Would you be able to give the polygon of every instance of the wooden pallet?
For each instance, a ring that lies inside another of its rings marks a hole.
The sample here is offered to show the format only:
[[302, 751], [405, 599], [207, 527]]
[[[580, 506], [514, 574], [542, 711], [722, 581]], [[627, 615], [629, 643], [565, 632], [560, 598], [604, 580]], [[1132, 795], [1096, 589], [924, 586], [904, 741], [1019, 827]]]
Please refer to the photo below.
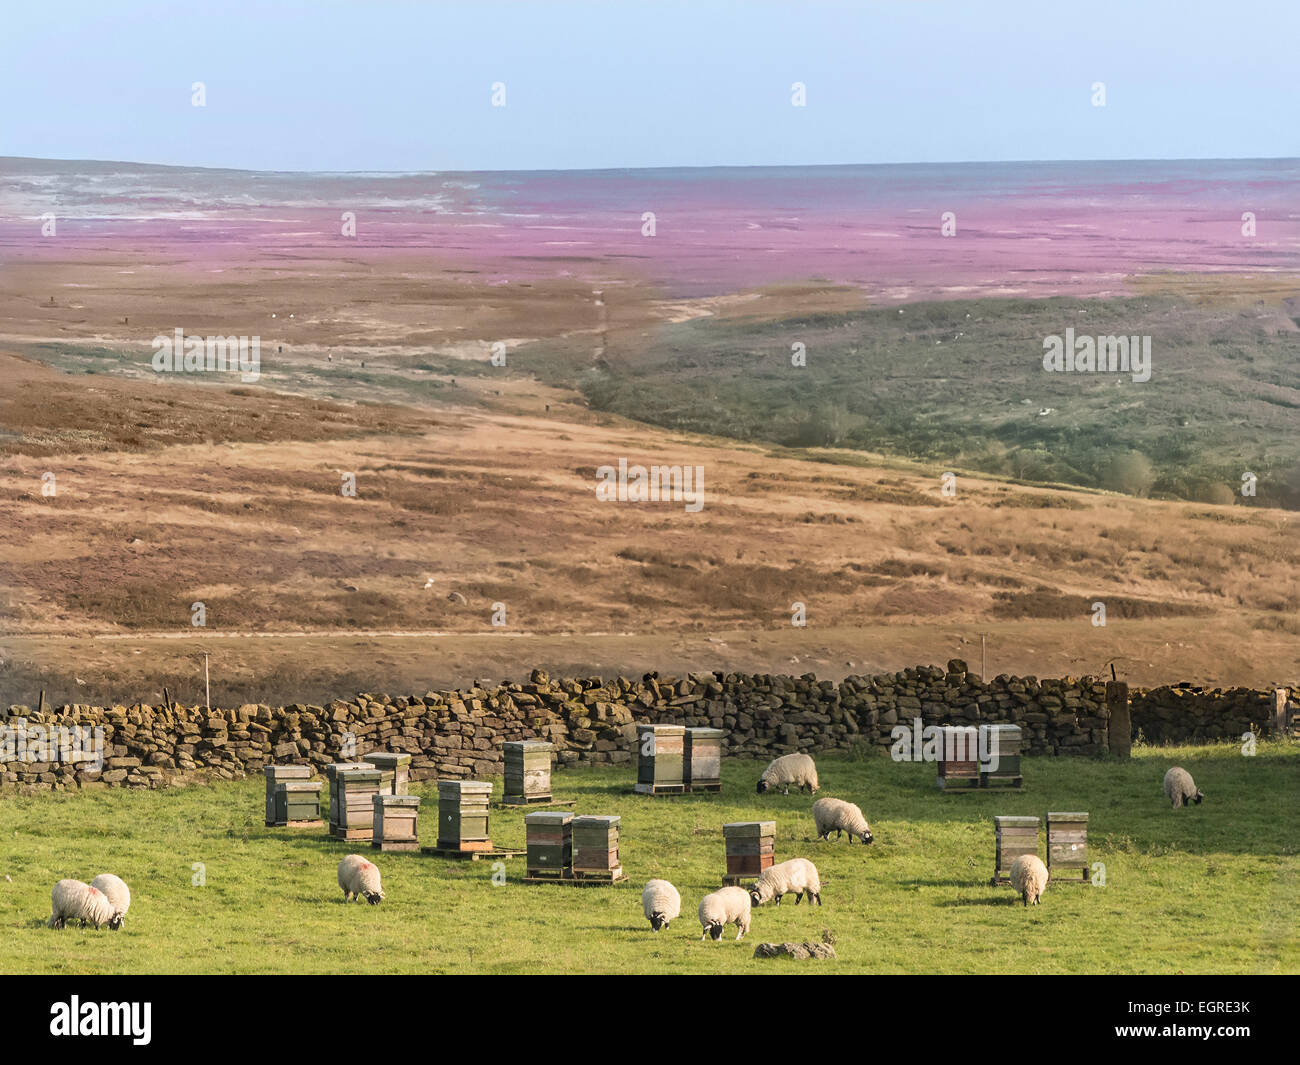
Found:
[[291, 821], [283, 823], [272, 821], [266, 821], [266, 827], [310, 828], [317, 828], [324, 827], [325, 823], [322, 819], [313, 820]]
[[597, 874], [549, 876], [532, 874], [521, 879], [523, 883], [534, 884], [562, 884], [570, 886], [588, 887], [605, 885], [609, 886], [628, 881], [628, 876], [619, 869], [617, 878], [611, 879], [609, 875], [601, 876]]
[[335, 839], [352, 841], [359, 840], [371, 840], [373, 836], [373, 828], [368, 826], [364, 828], [351, 828], [331, 826], [328, 834]]
[[689, 792], [716, 793], [721, 792], [721, 783], [715, 783], [713, 784], [693, 784], [686, 786]]
[[650, 795], [684, 794], [688, 791], [685, 784], [662, 785], [636, 783], [634, 787], [634, 793]]
[[518, 857], [524, 854], [525, 850], [516, 850], [496, 849], [488, 851], [466, 851], [435, 847], [421, 847], [420, 852], [431, 856], [449, 859], [478, 861], [483, 860], [494, 860]]
[[601, 882], [612, 884], [628, 880], [628, 876], [624, 873], [622, 867], [620, 866], [613, 869], [599, 870], [589, 870], [571, 869], [572, 879], [579, 881]]
[[981, 773], [980, 778], [980, 788], [995, 788], [1000, 787], [1008, 789], [1023, 789], [1023, 775], [1017, 775], [1013, 777], [992, 775]]
[[577, 800], [555, 800], [551, 798], [527, 797], [522, 798], [512, 797], [503, 797], [497, 807], [512, 806], [566, 807], [576, 806]]
[[420, 849], [418, 842], [412, 841], [372, 841], [372, 849], [378, 849], [382, 852], [412, 852]]

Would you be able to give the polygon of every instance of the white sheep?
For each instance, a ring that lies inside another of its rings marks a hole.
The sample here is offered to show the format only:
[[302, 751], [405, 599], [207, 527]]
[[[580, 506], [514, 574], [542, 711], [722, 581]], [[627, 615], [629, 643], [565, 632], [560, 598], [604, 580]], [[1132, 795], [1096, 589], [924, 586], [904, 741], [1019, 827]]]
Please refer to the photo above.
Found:
[[642, 899], [644, 916], [650, 921], [653, 930], [657, 932], [668, 927], [670, 921], [679, 917], [681, 903], [680, 894], [670, 882], [660, 879], [653, 879], [648, 882], [643, 890]]
[[55, 884], [51, 894], [52, 913], [47, 927], [62, 929], [68, 920], [79, 920], [82, 928], [89, 922], [97, 928], [109, 923], [113, 916], [113, 909], [105, 895], [98, 889], [77, 880], [64, 879]]
[[725, 926], [729, 923], [735, 923], [738, 929], [736, 939], [740, 940], [749, 931], [751, 918], [751, 895], [740, 887], [728, 886], [703, 897], [698, 908], [698, 915], [703, 931], [701, 940], [710, 937], [714, 940], [720, 940]]
[[130, 890], [123, 880], [112, 874], [98, 874], [89, 885], [104, 894], [113, 910], [113, 915], [107, 925], [113, 930], [121, 929], [125, 916], [129, 909], [131, 900]]
[[764, 771], [757, 785], [757, 793], [762, 794], [770, 788], [781, 787], [787, 796], [792, 785], [815, 794], [819, 786], [816, 765], [808, 754], [796, 753], [782, 756], [771, 761]]
[[804, 895], [808, 896], [810, 904], [821, 905], [821, 885], [818, 871], [811, 861], [801, 858], [795, 858], [772, 866], [762, 872], [749, 892], [753, 905], [760, 905], [774, 898], [779, 906], [782, 895], [794, 892], [797, 906]]
[[812, 811], [816, 825], [819, 840], [828, 839], [831, 831], [835, 831], [837, 841], [844, 832], [848, 833], [850, 846], [856, 837], [866, 844], [873, 843], [873, 836], [866, 820], [858, 806], [843, 800], [828, 797], [817, 800], [813, 805]]
[[1040, 898], [1048, 883], [1049, 873], [1043, 862], [1035, 855], [1023, 854], [1015, 857], [1010, 870], [1010, 879], [1015, 890], [1020, 893], [1024, 905], [1039, 904]]
[[379, 870], [375, 865], [360, 855], [352, 854], [343, 858], [338, 867], [338, 882], [344, 893], [346, 902], [352, 901], [362, 896], [372, 905], [378, 904], [385, 896], [382, 890]]
[[1169, 769], [1165, 775], [1163, 781], [1164, 793], [1175, 809], [1193, 803], [1200, 804], [1204, 797], [1203, 792], [1197, 788], [1191, 775], [1185, 769], [1176, 766]]

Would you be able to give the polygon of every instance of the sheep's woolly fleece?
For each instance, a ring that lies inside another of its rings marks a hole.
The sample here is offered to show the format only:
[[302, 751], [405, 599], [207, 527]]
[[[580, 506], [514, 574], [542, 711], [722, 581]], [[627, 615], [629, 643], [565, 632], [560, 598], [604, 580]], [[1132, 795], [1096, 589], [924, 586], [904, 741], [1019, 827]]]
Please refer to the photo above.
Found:
[[764, 771], [757, 785], [757, 792], [761, 794], [772, 788], [781, 788], [784, 794], [788, 794], [791, 785], [810, 792], [816, 792], [819, 786], [817, 770], [813, 759], [808, 754], [796, 753], [782, 756], [771, 761]]
[[652, 879], [646, 884], [642, 894], [643, 912], [655, 932], [668, 927], [670, 921], [679, 917], [681, 903], [680, 894], [670, 882], [660, 879]]
[[64, 879], [56, 883], [51, 893], [52, 913], [47, 925], [52, 928], [63, 928], [68, 920], [77, 920], [84, 924], [89, 923], [98, 928], [108, 924], [113, 916], [113, 909], [104, 894], [96, 888], [74, 879]]
[[836, 832], [837, 841], [844, 832], [848, 832], [851, 845], [855, 838], [867, 843], [873, 842], [873, 837], [869, 826], [860, 808], [856, 805], [843, 800], [828, 797], [815, 801], [812, 810], [819, 839], [827, 839], [832, 831]]
[[764, 870], [750, 890], [751, 899], [754, 905], [760, 905], [775, 898], [778, 906], [783, 895], [791, 893], [796, 894], [796, 905], [806, 893], [811, 904], [820, 904], [821, 885], [818, 871], [811, 861], [801, 858], [795, 858], [772, 866]]
[[735, 923], [738, 929], [736, 940], [741, 939], [749, 931], [752, 905], [749, 893], [742, 888], [728, 885], [704, 897], [699, 904], [698, 915], [703, 931], [702, 940], [710, 936], [715, 940], [721, 939], [724, 927], [730, 923]]
[[1173, 809], [1186, 806], [1194, 802], [1199, 805], [1203, 798], [1203, 794], [1196, 786], [1191, 774], [1181, 767], [1176, 766], [1169, 769], [1165, 775], [1163, 782], [1164, 793], [1171, 802]]
[[381, 887], [380, 873], [376, 866], [360, 855], [353, 854], [346, 856], [338, 865], [338, 882], [344, 893], [346, 903], [363, 895], [370, 904], [377, 904], [385, 897]]
[[1035, 855], [1020, 855], [1013, 861], [1010, 871], [1010, 877], [1013, 888], [1022, 896], [1023, 905], [1038, 904], [1048, 882], [1049, 874], [1043, 862]]

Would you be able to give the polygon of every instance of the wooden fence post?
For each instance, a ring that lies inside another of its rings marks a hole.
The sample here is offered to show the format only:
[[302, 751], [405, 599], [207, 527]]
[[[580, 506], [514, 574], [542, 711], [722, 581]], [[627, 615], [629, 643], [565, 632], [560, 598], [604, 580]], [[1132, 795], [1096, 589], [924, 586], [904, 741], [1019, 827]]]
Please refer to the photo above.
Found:
[[1132, 738], [1131, 717], [1128, 698], [1128, 686], [1126, 682], [1114, 680], [1106, 683], [1105, 697], [1109, 712], [1108, 735], [1108, 743], [1110, 752], [1120, 758], [1128, 758], [1131, 752]]

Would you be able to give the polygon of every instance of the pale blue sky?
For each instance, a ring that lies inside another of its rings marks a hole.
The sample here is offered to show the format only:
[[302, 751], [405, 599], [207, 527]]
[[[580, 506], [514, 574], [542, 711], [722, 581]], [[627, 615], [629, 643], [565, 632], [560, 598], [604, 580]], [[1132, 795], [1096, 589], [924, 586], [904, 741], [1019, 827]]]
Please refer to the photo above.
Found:
[[[6, 5], [0, 54], [0, 154], [294, 170], [449, 170], [1056, 159], [1300, 156], [1300, 4], [1293, 0], [1187, 0], [820, 2], [763, 3], [504, 0], [372, 2], [17, 2]], [[807, 108], [790, 106], [793, 81], [807, 83]], [[207, 107], [189, 105], [193, 81], [206, 82]], [[490, 107], [490, 86], [506, 83], [507, 107]], [[1091, 84], [1106, 82], [1107, 107], [1091, 106]]]

